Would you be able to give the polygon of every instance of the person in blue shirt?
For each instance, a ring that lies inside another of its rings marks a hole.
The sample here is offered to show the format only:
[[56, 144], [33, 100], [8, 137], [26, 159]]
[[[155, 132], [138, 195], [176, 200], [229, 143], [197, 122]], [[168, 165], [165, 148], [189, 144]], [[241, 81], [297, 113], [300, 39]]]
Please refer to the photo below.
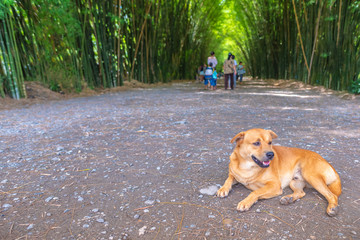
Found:
[[240, 77], [240, 83], [242, 83], [243, 76], [246, 72], [244, 67], [241, 61], [240, 61], [237, 67], [238, 76]]
[[205, 89], [211, 88], [210, 87], [213, 74], [213, 71], [212, 64], [211, 61], [208, 67], [206, 67], [205, 72], [205, 79], [204, 81]]
[[211, 90], [216, 90], [217, 80], [217, 73], [216, 69], [214, 69], [212, 77], [212, 78], [211, 82], [210, 80]]
[[[237, 66], [237, 63], [235, 59], [235, 55], [232, 55], [232, 58], [234, 62], [235, 68], [236, 70]], [[237, 77], [236, 79], [236, 74], [234, 71], [234, 78], [233, 76], [234, 80], [234, 89], [236, 87], [236, 83]]]

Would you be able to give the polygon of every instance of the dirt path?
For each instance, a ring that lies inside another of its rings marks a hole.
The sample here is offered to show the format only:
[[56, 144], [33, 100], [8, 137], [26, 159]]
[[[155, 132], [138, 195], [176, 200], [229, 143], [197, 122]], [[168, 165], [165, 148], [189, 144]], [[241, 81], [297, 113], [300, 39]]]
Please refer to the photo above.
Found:
[[[234, 91], [204, 91], [201, 84], [188, 83], [150, 89], [142, 89], [96, 96], [41, 103], [21, 108], [0, 111], [0, 239], [214, 239], [360, 239], [360, 164], [359, 151], [360, 129], [360, 100], [344, 100], [335, 95], [308, 89], [293, 89], [278, 87], [259, 81], [248, 81]], [[236, 204], [251, 192], [240, 185], [236, 185], [228, 198], [220, 199], [200, 192], [201, 189], [223, 184], [227, 176], [228, 157], [233, 147], [229, 142], [236, 133], [255, 127], [272, 129], [279, 137], [273, 143], [313, 150], [324, 156], [339, 172], [343, 185], [343, 193], [340, 198], [340, 211], [338, 217], [330, 218], [325, 214], [326, 202], [314, 189], [307, 189], [305, 198], [287, 207], [279, 204], [280, 197], [258, 202], [246, 213], [236, 212]]]

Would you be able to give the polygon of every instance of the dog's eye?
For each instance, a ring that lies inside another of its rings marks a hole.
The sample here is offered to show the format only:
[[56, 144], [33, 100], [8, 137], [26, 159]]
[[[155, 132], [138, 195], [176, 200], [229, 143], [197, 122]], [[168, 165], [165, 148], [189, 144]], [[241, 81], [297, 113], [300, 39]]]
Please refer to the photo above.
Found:
[[254, 142], [253, 145], [256, 146], [260, 146], [260, 142]]
[[273, 143], [270, 141], [269, 144], [270, 145]]

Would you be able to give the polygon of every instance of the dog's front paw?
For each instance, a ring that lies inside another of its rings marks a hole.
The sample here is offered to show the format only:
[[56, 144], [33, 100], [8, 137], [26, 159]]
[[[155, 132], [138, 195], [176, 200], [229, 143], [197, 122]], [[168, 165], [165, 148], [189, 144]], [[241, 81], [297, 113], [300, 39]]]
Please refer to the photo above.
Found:
[[238, 211], [243, 212], [248, 211], [253, 204], [249, 203], [246, 199], [238, 203], [237, 208]]
[[230, 190], [227, 188], [223, 186], [224, 187], [222, 187], [218, 190], [216, 195], [219, 197], [224, 198], [222, 197], [227, 197], [229, 193]]

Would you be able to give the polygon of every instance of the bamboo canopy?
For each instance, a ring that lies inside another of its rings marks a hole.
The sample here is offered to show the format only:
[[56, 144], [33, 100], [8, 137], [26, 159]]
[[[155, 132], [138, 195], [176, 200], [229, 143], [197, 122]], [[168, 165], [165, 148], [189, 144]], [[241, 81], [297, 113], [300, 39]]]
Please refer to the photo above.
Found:
[[328, 0], [318, 0], [314, 1], [294, 0], [289, 1], [283, 0], [256, 0], [252, 1], [234, 1], [234, 8], [236, 12], [237, 20], [241, 26], [241, 30], [245, 36], [236, 40], [238, 44], [253, 77], [281, 79], [293, 79], [314, 85], [321, 85], [334, 90], [355, 90], [350, 88], [357, 82], [360, 87], [360, 53], [359, 48], [360, 40], [360, 1]]
[[131, 0], [127, 1], [115, 0], [109, 1], [93, 0], [4, 0], [0, 2], [0, 96], [8, 95], [15, 99], [26, 98], [26, 92], [24, 81], [41, 81], [55, 91], [67, 90], [80, 91], [85, 87], [96, 88], [110, 88], [123, 85], [125, 81], [135, 79], [144, 83], [168, 82], [174, 79], [193, 79], [198, 66], [204, 64], [211, 51], [215, 51], [220, 62], [226, 58], [221, 55], [230, 51], [234, 53], [245, 63], [249, 73], [253, 77], [280, 79], [293, 79], [337, 90], [353, 90], [354, 83], [360, 82], [359, 72], [360, 66], [360, 1], [328, 0], [305, 1], [301, 0], [255, 0], [251, 1], [221, 0], [206, 1], [192, 0]]

